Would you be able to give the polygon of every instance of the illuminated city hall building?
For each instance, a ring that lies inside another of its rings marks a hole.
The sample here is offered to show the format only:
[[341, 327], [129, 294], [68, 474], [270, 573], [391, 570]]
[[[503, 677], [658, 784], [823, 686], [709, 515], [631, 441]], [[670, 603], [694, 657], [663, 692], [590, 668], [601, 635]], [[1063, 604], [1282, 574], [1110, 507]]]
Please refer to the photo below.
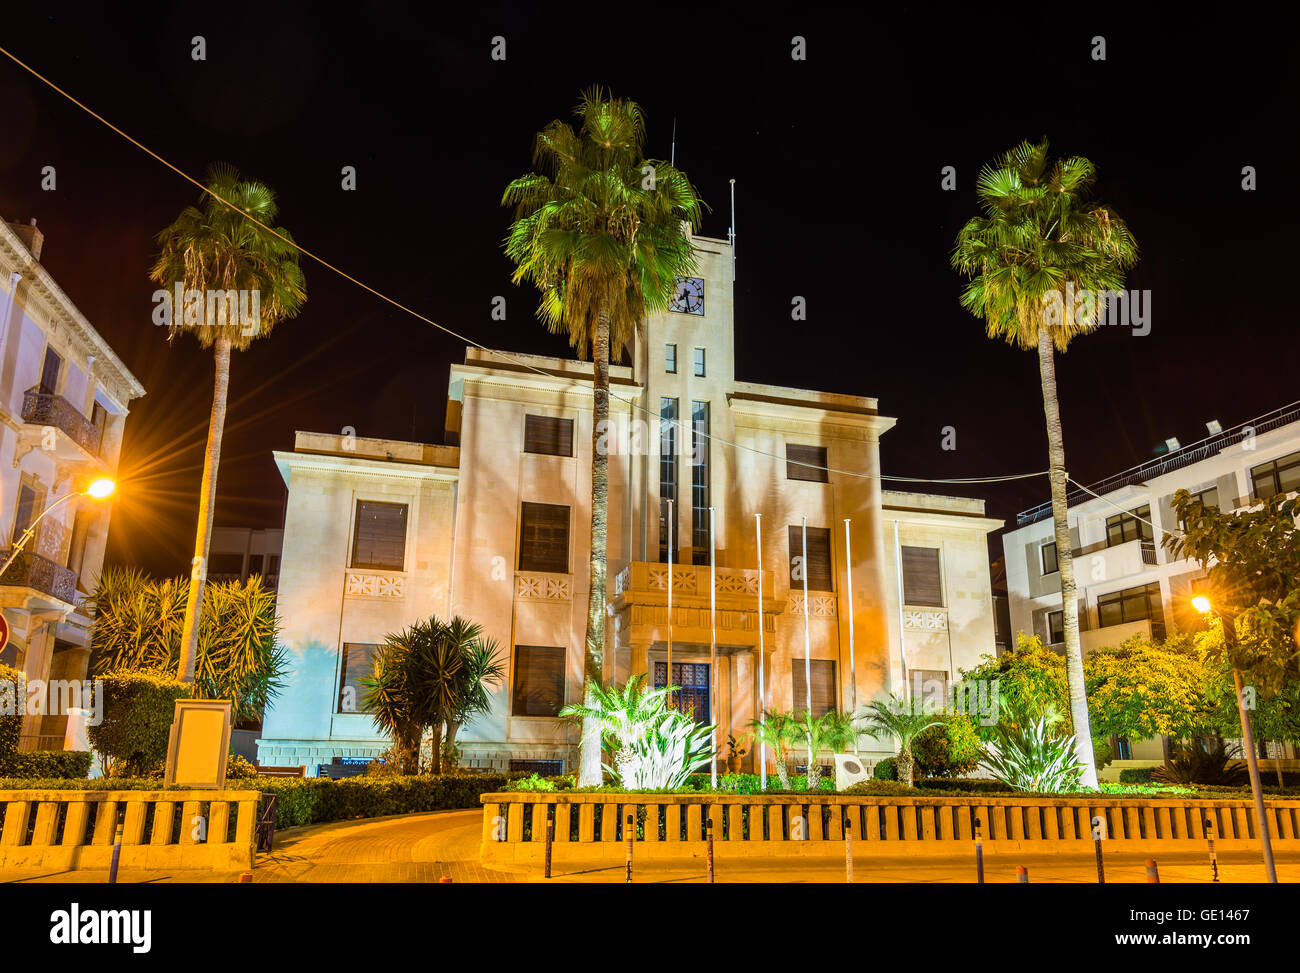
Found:
[[[945, 684], [995, 650], [987, 534], [1002, 526], [975, 500], [881, 489], [879, 443], [894, 424], [872, 398], [746, 383], [735, 379], [732, 252], [727, 242], [697, 236], [698, 276], [683, 281], [673, 308], [642, 323], [621, 365], [611, 365], [611, 429], [600, 445], [609, 456], [605, 677], [620, 683], [638, 672], [679, 686], [698, 718], [719, 724], [718, 741], [744, 734], [763, 697], [768, 708], [803, 711], [810, 687], [814, 712], [860, 706], [917, 678]], [[287, 686], [265, 715], [258, 756], [263, 765], [319, 767], [341, 757], [359, 761], [382, 753], [389, 745], [358, 705], [372, 653], [387, 635], [433, 615], [471, 618], [499, 644], [508, 675], [494, 691], [492, 711], [460, 732], [463, 765], [567, 772], [576, 767], [577, 731], [556, 714], [581, 695], [588, 598], [593, 391], [591, 362], [470, 350], [450, 371], [445, 446], [299, 432], [293, 450], [274, 454], [289, 491], [277, 601], [292, 667]], [[884, 755], [891, 745], [863, 737], [863, 752]], [[710, 589], [710, 510], [713, 524], [714, 588]]]

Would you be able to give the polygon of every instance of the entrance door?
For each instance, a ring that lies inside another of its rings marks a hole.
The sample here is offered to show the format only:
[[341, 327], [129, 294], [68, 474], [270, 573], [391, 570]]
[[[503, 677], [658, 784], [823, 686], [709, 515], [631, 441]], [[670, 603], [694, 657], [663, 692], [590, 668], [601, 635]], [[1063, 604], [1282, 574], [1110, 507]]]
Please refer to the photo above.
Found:
[[[690, 713], [698, 723], [705, 724], [710, 723], [709, 694], [709, 663], [681, 663], [673, 662], [671, 685], [680, 687], [679, 691], [672, 693], [670, 698], [672, 706], [682, 712]], [[654, 667], [654, 684], [657, 689], [667, 685], [667, 662], [655, 662]]]

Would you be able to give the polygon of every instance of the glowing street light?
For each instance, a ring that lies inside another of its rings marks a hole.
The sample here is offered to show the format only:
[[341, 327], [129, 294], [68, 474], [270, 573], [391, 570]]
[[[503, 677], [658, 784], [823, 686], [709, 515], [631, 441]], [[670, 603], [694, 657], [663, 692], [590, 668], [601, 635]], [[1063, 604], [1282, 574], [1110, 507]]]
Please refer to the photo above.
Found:
[[61, 504], [76, 496], [87, 496], [99, 500], [106, 499], [115, 492], [116, 484], [111, 478], [101, 477], [91, 482], [84, 491], [70, 492], [47, 506], [27, 528], [5, 562], [0, 568], [0, 577], [4, 574], [34, 535], [37, 527], [43, 518]]

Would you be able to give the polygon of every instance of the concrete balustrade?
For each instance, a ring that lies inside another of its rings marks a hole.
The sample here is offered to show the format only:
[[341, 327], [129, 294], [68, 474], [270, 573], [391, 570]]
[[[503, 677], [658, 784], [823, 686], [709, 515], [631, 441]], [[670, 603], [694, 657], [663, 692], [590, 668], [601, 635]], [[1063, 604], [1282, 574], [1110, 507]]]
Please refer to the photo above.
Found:
[[253, 867], [256, 824], [260, 793], [255, 791], [0, 791], [0, 870], [26, 868], [108, 868], [119, 827], [122, 835], [120, 867], [237, 869]]
[[[634, 855], [650, 858], [704, 857], [706, 825], [712, 823], [715, 857], [843, 856], [845, 829], [852, 833], [855, 856], [953, 855], [955, 847], [973, 843], [977, 822], [986, 850], [1042, 854], [1091, 852], [1095, 827], [1114, 850], [1202, 851], [1211, 835], [1219, 850], [1257, 850], [1253, 805], [1244, 800], [1135, 800], [1099, 797], [1070, 798], [985, 795], [965, 797], [862, 797], [828, 794], [811, 798], [806, 795], [592, 794], [553, 792], [483, 794], [482, 863], [539, 863], [543, 860], [547, 821], [554, 821], [553, 861], [621, 860], [626, 853], [625, 819], [631, 813], [637, 823]], [[1300, 800], [1266, 801], [1268, 820], [1275, 850], [1300, 850]]]

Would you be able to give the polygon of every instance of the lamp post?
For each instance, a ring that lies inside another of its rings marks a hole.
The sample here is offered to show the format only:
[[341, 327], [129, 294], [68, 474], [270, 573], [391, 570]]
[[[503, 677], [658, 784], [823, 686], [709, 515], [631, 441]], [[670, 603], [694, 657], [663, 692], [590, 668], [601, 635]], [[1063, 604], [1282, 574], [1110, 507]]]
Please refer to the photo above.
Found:
[[6, 572], [34, 535], [37, 527], [43, 518], [56, 508], [71, 498], [79, 496], [87, 496], [97, 499], [105, 499], [114, 493], [117, 484], [110, 478], [98, 478], [90, 483], [86, 489], [76, 493], [70, 492], [47, 506], [27, 528], [0, 569], [0, 577]]
[[1272, 851], [1270, 834], [1263, 799], [1252, 728], [1245, 705], [1241, 672], [1235, 662], [1233, 650], [1236, 646], [1235, 613], [1226, 613], [1214, 607], [1209, 598], [1203, 595], [1192, 598], [1192, 605], [1199, 612], [1207, 616], [1212, 615], [1217, 619], [1223, 632], [1229, 661], [1232, 665], [1239, 717], [1241, 722], [1243, 743], [1246, 753], [1255, 812], [1257, 830], [1260, 838], [1267, 878], [1270, 883], [1277, 884], [1277, 875]]

